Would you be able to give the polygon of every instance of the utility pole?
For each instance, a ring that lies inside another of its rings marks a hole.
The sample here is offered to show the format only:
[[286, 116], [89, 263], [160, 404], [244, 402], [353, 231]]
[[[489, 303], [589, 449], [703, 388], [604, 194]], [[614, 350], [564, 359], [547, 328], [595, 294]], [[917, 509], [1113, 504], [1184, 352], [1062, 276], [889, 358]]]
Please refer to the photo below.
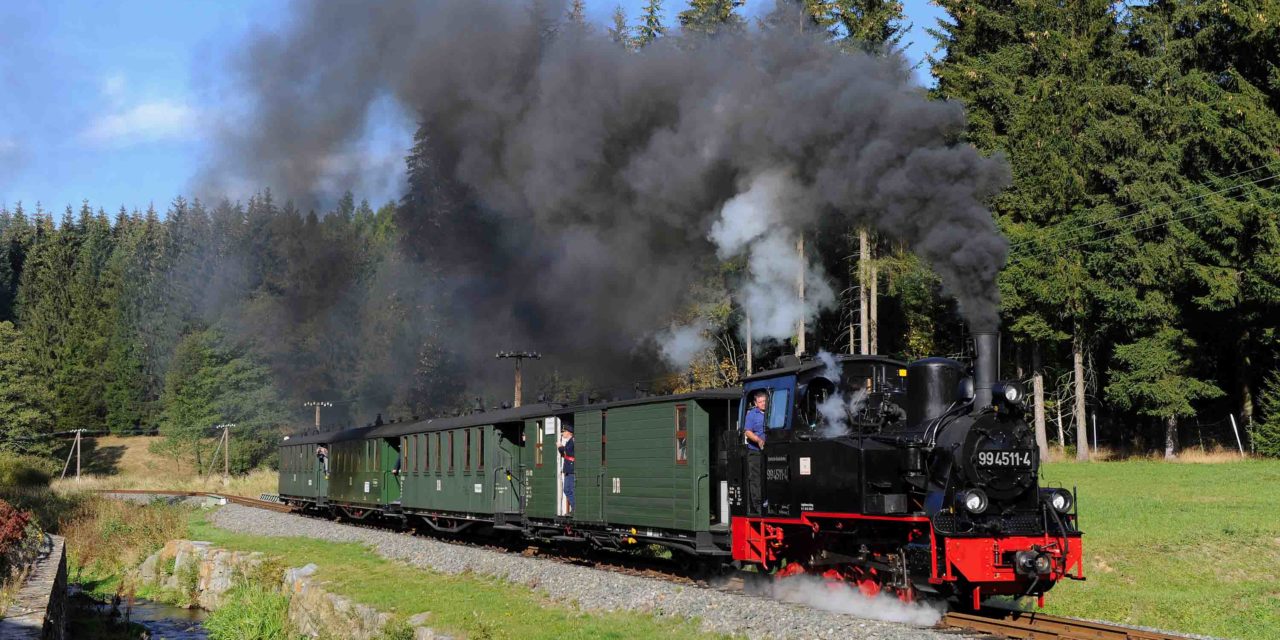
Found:
[[75, 436], [72, 447], [69, 451], [60, 479], [65, 479], [69, 466], [71, 455], [75, 455], [77, 464], [76, 471], [76, 480], [79, 481], [81, 477], [81, 447], [82, 433], [86, 430], [82, 429], [74, 430]]
[[753, 372], [753, 338], [751, 320], [750, 314], [746, 312], [745, 316], [746, 338], [746, 365], [747, 375], [750, 376]]
[[318, 433], [320, 426], [320, 409], [323, 407], [327, 408], [333, 406], [333, 403], [328, 401], [311, 401], [304, 403], [304, 407], [315, 407], [315, 424]]
[[224, 461], [224, 480], [229, 478], [229, 430], [237, 425], [233, 423], [223, 423], [225, 424], [216, 425], [215, 428], [222, 430], [222, 445]]
[[515, 359], [514, 396], [513, 407], [520, 407], [522, 403], [522, 369], [521, 364], [523, 359], [532, 359], [536, 360], [541, 359], [541, 355], [536, 352], [525, 352], [501, 351], [496, 354], [496, 358], [501, 359]]

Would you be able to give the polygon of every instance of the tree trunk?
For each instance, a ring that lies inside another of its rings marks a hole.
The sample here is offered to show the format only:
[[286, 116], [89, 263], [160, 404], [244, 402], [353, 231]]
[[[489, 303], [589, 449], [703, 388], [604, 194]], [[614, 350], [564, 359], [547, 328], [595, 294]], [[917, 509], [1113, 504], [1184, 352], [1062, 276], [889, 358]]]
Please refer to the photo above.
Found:
[[1251, 378], [1252, 369], [1248, 354], [1249, 333], [1245, 331], [1241, 337], [1236, 351], [1237, 355], [1236, 361], [1237, 377], [1239, 387], [1240, 405], [1240, 413], [1242, 426], [1251, 424], [1254, 411]]
[[868, 273], [869, 240], [868, 233], [865, 229], [859, 229], [858, 234], [859, 239], [858, 268], [858, 273], [860, 337], [859, 353], [865, 355], [870, 353], [870, 305], [868, 293]]
[[797, 250], [800, 266], [797, 277], [798, 297], [799, 306], [801, 313], [797, 321], [795, 351], [797, 357], [806, 351], [805, 338], [806, 331], [805, 320], [805, 241], [802, 233], [797, 240]]
[[1074, 389], [1075, 393], [1074, 418], [1076, 423], [1077, 449], [1077, 460], [1086, 461], [1090, 460], [1085, 397], [1083, 338], [1077, 329], [1077, 334], [1072, 344], [1074, 367]]
[[869, 295], [869, 354], [879, 354], [878, 343], [878, 269], [874, 255], [874, 244], [868, 241], [868, 255]]
[[1178, 447], [1178, 421], [1176, 416], [1171, 415], [1166, 419], [1165, 440], [1165, 460], [1171, 460], [1176, 459]]
[[1049, 454], [1046, 427], [1043, 372], [1041, 368], [1041, 358], [1039, 342], [1035, 342], [1032, 346], [1033, 409], [1036, 441], [1042, 460], [1048, 460]]
[[1059, 439], [1059, 446], [1065, 448], [1065, 437], [1063, 419], [1062, 404], [1060, 400], [1057, 404], [1057, 428]]

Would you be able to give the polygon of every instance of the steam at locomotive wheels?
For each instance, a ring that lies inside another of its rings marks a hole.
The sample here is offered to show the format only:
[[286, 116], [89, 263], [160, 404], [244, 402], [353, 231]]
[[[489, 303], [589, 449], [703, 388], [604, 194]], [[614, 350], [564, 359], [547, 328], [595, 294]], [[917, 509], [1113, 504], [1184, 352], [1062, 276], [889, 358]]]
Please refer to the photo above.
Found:
[[[790, 359], [781, 367], [745, 378], [742, 388], [572, 406], [543, 403], [449, 418], [389, 424], [285, 439], [281, 445], [280, 496], [289, 504], [355, 519], [384, 516], [445, 533], [482, 536], [497, 533], [605, 549], [627, 549], [654, 543], [714, 567], [752, 566], [779, 579], [804, 573], [855, 585], [865, 595], [888, 593], [904, 600], [950, 599], [955, 606], [979, 608], [987, 596], [1036, 597], [1042, 605], [1045, 593], [1063, 579], [1083, 579], [1082, 548], [1073, 491], [1039, 486], [1039, 453], [1023, 411], [1023, 391], [1019, 384], [997, 380], [997, 335], [977, 334], [974, 366], [939, 357], [907, 363], [873, 355]], [[571, 431], [574, 447], [561, 446]]]

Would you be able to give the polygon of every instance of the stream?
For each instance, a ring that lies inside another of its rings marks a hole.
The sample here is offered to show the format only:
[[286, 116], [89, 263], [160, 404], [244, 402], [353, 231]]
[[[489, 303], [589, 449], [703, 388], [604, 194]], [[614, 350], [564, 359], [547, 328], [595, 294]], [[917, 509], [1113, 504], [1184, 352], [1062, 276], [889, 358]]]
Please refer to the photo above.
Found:
[[[133, 601], [131, 607], [122, 602], [114, 613], [112, 603], [97, 601], [82, 594], [72, 593], [72, 609], [67, 637], [88, 640], [113, 640], [129, 638], [146, 638], [150, 640], [207, 640], [209, 636], [202, 624], [208, 612], [200, 609], [187, 609], [138, 598]], [[138, 633], [137, 625], [146, 629], [145, 635]], [[130, 627], [124, 623], [127, 615], [127, 621], [137, 626]]]

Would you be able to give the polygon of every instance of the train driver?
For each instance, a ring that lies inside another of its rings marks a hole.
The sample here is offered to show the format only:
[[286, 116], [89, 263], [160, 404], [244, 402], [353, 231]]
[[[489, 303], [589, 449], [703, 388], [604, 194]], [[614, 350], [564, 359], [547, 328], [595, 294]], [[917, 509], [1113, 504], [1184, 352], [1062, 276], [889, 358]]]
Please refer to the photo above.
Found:
[[753, 405], [746, 415], [745, 424], [745, 436], [747, 441], [750, 505], [753, 513], [760, 514], [762, 506], [763, 487], [762, 476], [763, 458], [762, 451], [765, 446], [766, 436], [766, 410], [768, 402], [768, 395], [767, 391], [759, 390], [752, 395]]

